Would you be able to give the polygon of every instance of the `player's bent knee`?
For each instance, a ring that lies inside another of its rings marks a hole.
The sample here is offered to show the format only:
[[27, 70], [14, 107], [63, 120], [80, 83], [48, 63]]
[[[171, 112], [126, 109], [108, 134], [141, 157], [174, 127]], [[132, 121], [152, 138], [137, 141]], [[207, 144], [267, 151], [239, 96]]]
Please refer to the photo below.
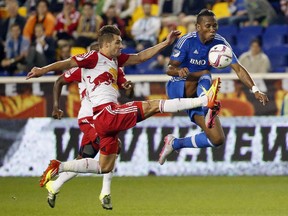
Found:
[[80, 147], [80, 148], [78, 157], [85, 158], [93, 158], [97, 155], [98, 151], [98, 150], [93, 147], [92, 144], [87, 144]]
[[101, 167], [101, 170], [102, 174], [108, 173], [112, 171], [114, 166], [106, 166], [108, 165]]
[[99, 164], [101, 168], [101, 172], [104, 173], [108, 173], [112, 171], [113, 169], [115, 164], [116, 154], [106, 155], [100, 154], [99, 163]]
[[221, 145], [225, 144], [225, 136], [219, 136], [212, 139], [214, 140], [211, 140], [212, 144], [216, 147], [220, 147]]

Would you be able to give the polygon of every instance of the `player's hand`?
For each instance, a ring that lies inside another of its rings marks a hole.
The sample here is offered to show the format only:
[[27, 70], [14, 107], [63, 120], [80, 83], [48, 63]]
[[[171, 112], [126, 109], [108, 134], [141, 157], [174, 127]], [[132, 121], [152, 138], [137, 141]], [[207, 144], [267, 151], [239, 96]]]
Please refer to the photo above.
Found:
[[63, 116], [63, 111], [61, 109], [55, 108], [54, 108], [52, 113], [52, 117], [55, 119], [59, 119], [60, 120]]
[[265, 106], [269, 100], [266, 94], [259, 91], [255, 92], [255, 97], [258, 101], [259, 99], [260, 104], [261, 102], [263, 106]]
[[122, 84], [122, 88], [126, 90], [125, 94], [128, 98], [132, 98], [134, 95], [134, 83], [130, 82], [132, 81], [128, 81]]
[[189, 75], [189, 71], [188, 68], [184, 67], [186, 68], [180, 68], [178, 71], [178, 75], [181, 77], [185, 78]]
[[27, 74], [26, 80], [27, 80], [31, 78], [36, 78], [42, 76], [44, 73], [42, 68], [37, 67], [33, 67], [31, 71]]
[[172, 30], [174, 31], [171, 31], [168, 35], [166, 39], [166, 41], [168, 44], [169, 45], [173, 44], [174, 41], [181, 35], [181, 31], [177, 30]]
[[126, 90], [130, 89], [134, 87], [134, 84], [130, 81], [126, 81], [126, 82], [122, 84], [122, 88]]

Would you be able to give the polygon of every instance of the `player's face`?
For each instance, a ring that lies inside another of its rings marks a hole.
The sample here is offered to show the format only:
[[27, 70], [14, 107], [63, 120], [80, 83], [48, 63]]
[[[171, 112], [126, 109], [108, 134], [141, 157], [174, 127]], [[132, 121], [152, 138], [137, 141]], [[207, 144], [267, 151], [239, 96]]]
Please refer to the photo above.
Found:
[[200, 22], [199, 24], [196, 24], [196, 28], [198, 32], [200, 39], [202, 43], [206, 43], [214, 39], [215, 36], [217, 31], [218, 27], [217, 21], [215, 17], [208, 16], [204, 16]]
[[255, 42], [250, 45], [250, 49], [252, 54], [255, 55], [259, 54], [261, 52], [261, 48], [258, 43]]
[[120, 56], [121, 52], [121, 51], [123, 48], [122, 40], [120, 36], [116, 35], [114, 35], [114, 38], [112, 42], [110, 43], [109, 44], [109, 49], [111, 57], [116, 57]]

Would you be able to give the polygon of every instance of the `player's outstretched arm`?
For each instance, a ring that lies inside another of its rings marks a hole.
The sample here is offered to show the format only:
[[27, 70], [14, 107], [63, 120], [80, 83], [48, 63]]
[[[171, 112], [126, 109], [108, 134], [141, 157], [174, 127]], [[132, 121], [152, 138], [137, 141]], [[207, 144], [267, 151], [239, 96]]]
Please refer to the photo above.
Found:
[[61, 71], [69, 69], [74, 67], [78, 67], [78, 66], [75, 60], [72, 59], [74, 58], [70, 58], [65, 60], [59, 61], [56, 62], [40, 68], [38, 67], [33, 67], [31, 71], [29, 72], [28, 73], [26, 79], [27, 80], [31, 78], [35, 78], [40, 77], [47, 73], [51, 71]]
[[62, 74], [55, 82], [53, 88], [53, 106], [52, 117], [55, 119], [61, 119], [63, 116], [63, 112], [60, 108], [59, 110], [59, 102], [62, 89], [63, 85], [67, 85], [68, 84], [65, 80]]
[[173, 31], [172, 30], [164, 41], [152, 47], [146, 49], [136, 54], [131, 54], [128, 59], [125, 63], [124, 66], [138, 64], [148, 60], [170, 45], [180, 36], [181, 32], [177, 30]]
[[266, 94], [260, 91], [253, 80], [249, 73], [241, 64], [237, 63], [231, 65], [232, 68], [236, 73], [239, 78], [254, 94], [256, 99], [261, 103], [264, 105], [266, 105], [266, 104], [269, 100]]

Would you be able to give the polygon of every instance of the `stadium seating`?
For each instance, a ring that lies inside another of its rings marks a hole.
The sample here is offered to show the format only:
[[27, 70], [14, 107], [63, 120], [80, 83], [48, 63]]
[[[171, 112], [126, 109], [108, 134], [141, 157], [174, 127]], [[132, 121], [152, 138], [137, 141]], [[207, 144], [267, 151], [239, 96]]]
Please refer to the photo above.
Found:
[[288, 25], [273, 25], [266, 27], [264, 34], [262, 35], [263, 49], [265, 51], [275, 46], [279, 46], [283, 45], [287, 43], [288, 31]]
[[238, 46], [234, 45], [235, 46], [232, 46], [233, 51], [236, 56], [239, 57], [242, 53], [240, 49], [239, 50]]
[[235, 25], [226, 25], [228, 26], [223, 26], [219, 27], [218, 32], [218, 33], [226, 39], [233, 48], [235, 44], [236, 46], [236, 36], [238, 32], [238, 27]]
[[272, 47], [268, 50], [266, 52], [271, 62], [272, 70], [272, 72], [286, 72], [288, 68], [288, 46], [275, 46], [277, 47]]
[[263, 32], [263, 27], [261, 26], [246, 26], [248, 27], [243, 27], [239, 28], [239, 32], [236, 36], [237, 46], [240, 51], [243, 52], [247, 51], [249, 49], [250, 41], [256, 38], [260, 38], [261, 40], [261, 36]]
[[1, 69], [0, 73], [0, 77], [3, 76], [9, 76], [9, 73], [5, 70], [2, 71]]

